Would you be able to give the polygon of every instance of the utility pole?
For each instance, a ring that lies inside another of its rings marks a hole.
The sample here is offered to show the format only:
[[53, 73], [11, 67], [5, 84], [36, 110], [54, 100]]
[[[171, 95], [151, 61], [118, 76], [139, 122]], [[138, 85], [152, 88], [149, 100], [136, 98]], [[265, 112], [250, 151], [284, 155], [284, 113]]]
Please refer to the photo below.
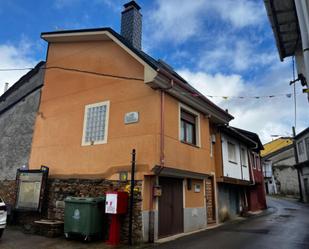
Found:
[[[297, 146], [295, 138], [296, 134], [294, 125], [292, 128], [293, 139], [294, 153], [295, 157], [295, 161], [296, 165], [300, 162], [299, 161], [297, 150]], [[298, 179], [299, 187], [300, 197], [300, 201], [303, 202], [303, 196], [301, 182], [300, 170], [297, 168]]]
[[130, 194], [130, 199], [129, 216], [129, 245], [132, 246], [133, 242], [132, 243], [132, 238], [133, 220], [133, 215], [134, 199], [134, 195], [135, 177], [135, 168], [136, 160], [135, 162], [136, 155], [136, 151], [134, 148], [132, 151], [132, 160], [131, 173], [131, 177]]

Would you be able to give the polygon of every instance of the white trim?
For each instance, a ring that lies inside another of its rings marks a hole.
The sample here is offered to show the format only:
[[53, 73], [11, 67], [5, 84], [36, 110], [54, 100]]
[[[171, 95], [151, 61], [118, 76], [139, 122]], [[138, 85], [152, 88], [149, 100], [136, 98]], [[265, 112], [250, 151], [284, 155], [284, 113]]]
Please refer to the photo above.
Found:
[[[105, 102], [101, 102], [85, 105], [84, 112], [83, 130], [82, 141], [82, 146], [96, 145], [101, 144], [105, 144], [107, 143], [108, 133], [109, 115], [110, 101], [103, 101]], [[100, 141], [90, 142], [85, 142], [86, 131], [87, 117], [87, 111], [90, 107], [91, 108], [99, 106], [103, 106], [104, 104], [106, 107], [106, 114], [105, 125], [104, 136], [104, 140]]]
[[152, 68], [142, 59], [120, 41], [113, 35], [108, 31], [104, 30], [106, 31], [95, 31], [81, 32], [77, 32], [54, 34], [48, 34], [42, 35], [43, 39], [49, 42], [64, 42], [66, 41], [65, 37], [69, 42], [71, 37], [72, 40], [89, 41], [107, 40], [109, 39], [116, 43], [118, 45], [123, 49], [135, 59], [144, 66], [144, 82], [151, 82], [156, 77], [158, 73]]
[[[237, 165], [238, 164], [237, 159], [237, 153], [236, 149], [237, 151], [236, 145], [235, 143], [229, 140], [227, 140], [227, 154], [228, 158], [227, 158], [229, 162], [230, 162]], [[234, 151], [233, 156], [235, 158], [231, 158], [232, 154], [231, 154], [229, 149], [229, 145], [231, 145], [234, 147], [230, 147], [234, 149], [233, 153]], [[241, 161], [240, 164], [241, 166]]]
[[200, 121], [200, 113], [185, 105], [179, 102], [178, 109], [178, 130], [179, 128], [178, 137], [179, 141], [181, 141], [181, 109], [183, 109], [190, 113], [191, 113], [195, 116], [196, 116], [196, 136], [196, 142], [195, 146], [200, 147], [201, 147], [201, 142]]
[[247, 148], [245, 146], [241, 145], [240, 146], [240, 152], [241, 154], [243, 149], [244, 151], [244, 157], [245, 155], [244, 159], [242, 153], [241, 156], [241, 166], [244, 167], [248, 167], [248, 160], [247, 153], [248, 155], [247, 150]]

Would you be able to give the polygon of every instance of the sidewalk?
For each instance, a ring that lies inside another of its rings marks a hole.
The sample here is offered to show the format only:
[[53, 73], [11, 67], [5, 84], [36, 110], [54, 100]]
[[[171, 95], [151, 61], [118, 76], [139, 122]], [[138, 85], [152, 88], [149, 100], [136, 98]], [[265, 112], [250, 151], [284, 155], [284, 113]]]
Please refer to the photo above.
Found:
[[20, 227], [11, 226], [6, 229], [0, 242], [0, 248], [3, 249], [66, 249], [112, 249], [110, 248], [119, 249], [133, 248], [135, 249], [152, 248], [158, 245], [172, 240], [176, 240], [180, 238], [192, 236], [194, 234], [205, 233], [233, 225], [242, 223], [248, 220], [274, 213], [276, 209], [271, 207], [261, 212], [253, 213], [246, 217], [238, 217], [235, 219], [216, 225], [207, 228], [193, 233], [183, 234], [178, 235], [163, 240], [159, 243], [134, 245], [133, 247], [126, 245], [121, 245], [116, 247], [110, 246], [103, 242], [88, 242], [88, 243], [81, 241], [67, 240], [63, 237], [53, 238], [47, 238], [47, 237], [23, 233]]

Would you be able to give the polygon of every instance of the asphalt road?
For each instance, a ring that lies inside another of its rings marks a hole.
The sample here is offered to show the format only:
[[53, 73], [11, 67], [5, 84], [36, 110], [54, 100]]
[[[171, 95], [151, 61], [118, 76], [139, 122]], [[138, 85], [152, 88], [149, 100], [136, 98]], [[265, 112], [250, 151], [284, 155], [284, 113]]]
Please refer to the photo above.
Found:
[[[149, 245], [144, 245], [132, 248], [169, 249], [250, 249], [296, 249], [300, 248], [305, 249], [309, 249], [309, 206], [293, 201], [279, 199], [269, 198], [268, 203], [269, 208], [268, 214], [230, 223], [211, 230], [208, 230], [180, 238], [176, 240], [161, 244]], [[63, 238], [50, 239], [41, 236], [25, 234], [18, 229], [8, 228], [0, 241], [0, 249], [94, 249], [113, 248], [102, 242], [88, 243], [84, 243], [77, 241], [67, 241]], [[131, 247], [121, 246], [122, 249]]]
[[270, 214], [250, 218], [247, 220], [226, 225], [220, 227], [212, 230], [208, 230], [162, 244], [149, 247], [159, 249], [248, 249], [305, 249], [309, 249], [309, 206], [293, 201], [280, 199], [268, 198], [268, 206], [272, 208]]

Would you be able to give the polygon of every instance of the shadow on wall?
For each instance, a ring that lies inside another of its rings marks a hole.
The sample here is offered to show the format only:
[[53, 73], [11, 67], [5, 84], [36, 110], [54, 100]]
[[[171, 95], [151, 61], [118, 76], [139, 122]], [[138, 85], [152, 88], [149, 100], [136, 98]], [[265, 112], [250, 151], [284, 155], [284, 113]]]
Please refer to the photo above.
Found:
[[226, 206], [224, 206], [220, 208], [219, 213], [219, 218], [220, 222], [224, 222], [229, 220], [231, 219], [228, 207]]

